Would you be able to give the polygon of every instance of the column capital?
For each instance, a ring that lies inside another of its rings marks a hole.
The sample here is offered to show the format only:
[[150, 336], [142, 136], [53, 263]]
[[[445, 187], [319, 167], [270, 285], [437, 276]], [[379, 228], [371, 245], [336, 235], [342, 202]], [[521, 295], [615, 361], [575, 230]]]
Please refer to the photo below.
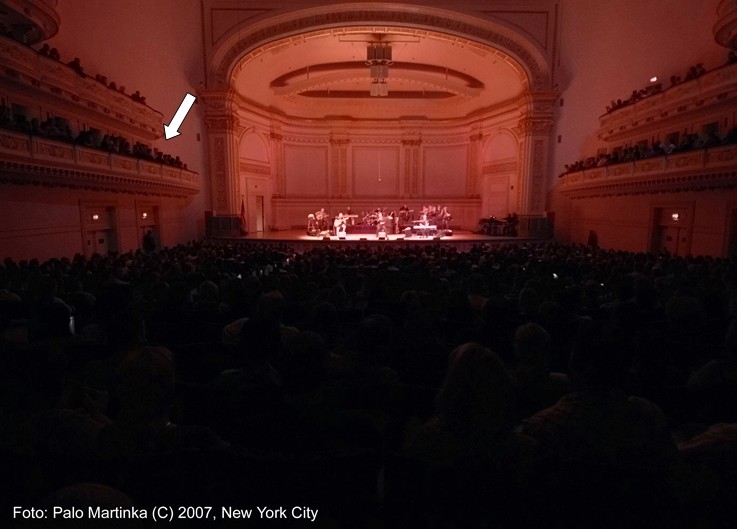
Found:
[[529, 117], [523, 117], [518, 123], [515, 131], [523, 135], [547, 135], [552, 132], [554, 123], [552, 119], [547, 118]]
[[554, 105], [559, 96], [556, 92], [527, 92], [517, 100], [517, 105], [523, 115], [532, 116], [548, 116], [552, 118]]
[[235, 112], [237, 104], [237, 93], [232, 90], [200, 90], [198, 93], [198, 98], [204, 103], [205, 115], [216, 113], [230, 113]]
[[209, 132], [214, 133], [237, 133], [241, 128], [239, 120], [236, 116], [206, 116], [204, 120]]

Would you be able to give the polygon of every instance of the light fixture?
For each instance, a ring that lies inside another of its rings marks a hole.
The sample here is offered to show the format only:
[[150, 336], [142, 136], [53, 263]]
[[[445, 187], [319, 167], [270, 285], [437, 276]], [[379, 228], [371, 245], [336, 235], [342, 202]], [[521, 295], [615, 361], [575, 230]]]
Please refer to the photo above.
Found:
[[95, 221], [99, 220], [99, 215], [97, 214], [92, 214], [91, 218], [92, 218], [93, 221]]
[[673, 221], [677, 222], [678, 220], [679, 222], [680, 217], [679, 213], [672, 213], [671, 217]]
[[148, 215], [147, 216], [147, 212], [143, 212], [141, 215], [142, 219], [146, 219]]
[[367, 45], [367, 57], [366, 64], [369, 68], [369, 75], [371, 79], [370, 94], [373, 97], [383, 97], [388, 95], [388, 84], [386, 80], [389, 76], [389, 66], [393, 65], [392, 56], [392, 47], [387, 43], [378, 42]]
[[370, 95], [374, 97], [383, 97], [388, 95], [388, 85], [385, 79], [373, 79], [370, 86]]

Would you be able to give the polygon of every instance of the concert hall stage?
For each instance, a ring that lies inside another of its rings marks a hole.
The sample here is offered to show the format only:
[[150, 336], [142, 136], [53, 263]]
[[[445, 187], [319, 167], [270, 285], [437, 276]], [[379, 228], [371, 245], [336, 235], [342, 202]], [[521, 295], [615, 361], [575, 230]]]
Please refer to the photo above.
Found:
[[218, 240], [272, 243], [289, 243], [301, 249], [305, 249], [315, 245], [323, 245], [328, 244], [332, 246], [346, 244], [354, 246], [358, 245], [381, 246], [379, 245], [440, 244], [454, 246], [460, 249], [467, 248], [479, 244], [516, 244], [534, 242], [542, 242], [546, 239], [503, 236], [490, 236], [485, 234], [462, 230], [452, 230], [452, 234], [447, 235], [439, 233], [433, 236], [424, 237], [415, 235], [407, 237], [403, 234], [387, 234], [385, 239], [381, 239], [374, 233], [348, 233], [343, 240], [334, 235], [316, 236], [310, 236], [303, 230], [282, 230], [278, 231], [254, 232], [244, 237], [219, 237]]

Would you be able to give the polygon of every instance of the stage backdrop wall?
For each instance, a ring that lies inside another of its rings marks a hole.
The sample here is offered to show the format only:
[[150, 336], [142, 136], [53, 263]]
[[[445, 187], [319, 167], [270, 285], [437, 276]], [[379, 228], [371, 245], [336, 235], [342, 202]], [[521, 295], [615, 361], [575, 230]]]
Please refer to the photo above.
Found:
[[285, 165], [286, 193], [291, 196], [306, 196], [311, 197], [328, 195], [328, 146], [310, 146], [284, 145]]
[[377, 147], [356, 147], [352, 148], [353, 170], [353, 195], [358, 198], [365, 197], [398, 196], [400, 190], [399, 183], [399, 147]]
[[463, 196], [466, 192], [466, 176], [469, 170], [468, 145], [459, 145], [457, 146], [437, 146], [423, 150], [424, 184], [424, 192], [427, 197]]

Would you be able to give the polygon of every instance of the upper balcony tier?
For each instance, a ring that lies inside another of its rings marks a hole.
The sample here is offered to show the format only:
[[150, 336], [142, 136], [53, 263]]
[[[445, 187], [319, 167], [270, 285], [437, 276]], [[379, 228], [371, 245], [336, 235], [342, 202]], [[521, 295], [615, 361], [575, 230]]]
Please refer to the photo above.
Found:
[[60, 19], [56, 10], [57, 0], [2, 0], [2, 9], [0, 9], [0, 21], [18, 40], [29, 44], [33, 44], [53, 37], [59, 31]]
[[90, 77], [81, 76], [66, 64], [38, 54], [35, 50], [6, 37], [0, 37], [0, 90], [19, 100], [31, 100], [56, 110], [56, 115], [77, 118], [102, 129], [109, 129], [122, 136], [127, 136], [145, 142], [161, 138], [163, 134], [163, 115], [144, 104], [135, 101], [125, 94], [110, 88]]
[[125, 156], [35, 136], [0, 129], [0, 181], [23, 184], [145, 194], [165, 196], [186, 197], [200, 192], [199, 173], [147, 160]]
[[567, 174], [561, 177], [561, 192], [578, 197], [617, 195], [711, 189], [737, 188], [737, 143], [713, 148], [697, 150], [592, 168]]
[[679, 83], [663, 91], [646, 97], [638, 101], [619, 108], [600, 117], [599, 139], [610, 142], [639, 139], [650, 134], [681, 130], [684, 123], [704, 123], [713, 116], [717, 121], [722, 116], [731, 114], [737, 106], [737, 62], [709, 71], [697, 78]]

